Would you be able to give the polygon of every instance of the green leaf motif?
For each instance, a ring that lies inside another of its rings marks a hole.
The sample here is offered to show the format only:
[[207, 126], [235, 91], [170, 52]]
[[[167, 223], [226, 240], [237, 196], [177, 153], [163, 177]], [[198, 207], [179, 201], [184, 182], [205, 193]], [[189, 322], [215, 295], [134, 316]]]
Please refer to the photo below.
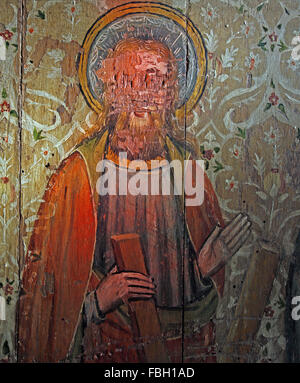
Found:
[[267, 321], [266, 326], [267, 331], [269, 331], [271, 328], [271, 324], [272, 323], [268, 322]]
[[239, 9], [238, 10], [239, 13], [242, 14], [244, 10], [244, 5], [241, 5]]
[[244, 129], [238, 127], [238, 131], [240, 132], [236, 133], [236, 136], [242, 138], [242, 139], [246, 139], [246, 131], [245, 127]]
[[208, 170], [209, 168], [210, 163], [209, 162], [207, 159], [205, 162], [205, 170]]
[[14, 26], [11, 30], [13, 30], [11, 31], [15, 33], [17, 30], [16, 26], [15, 28]]
[[215, 164], [217, 164], [213, 166], [214, 170], [214, 173], [216, 173], [221, 170], [225, 168], [224, 167], [219, 161], [215, 160]]
[[268, 28], [264, 26], [263, 25], [263, 29], [266, 33], [268, 30]]
[[38, 10], [37, 18], [38, 17], [42, 19], [45, 20], [45, 12], [43, 12], [40, 10]]
[[282, 28], [282, 24], [280, 24], [276, 27], [280, 30]]
[[264, 108], [264, 112], [265, 112], [271, 108], [272, 104], [271, 103], [267, 103], [266, 107]]
[[215, 153], [218, 153], [220, 151], [220, 147], [215, 147], [214, 149]]
[[279, 44], [278, 43], [279, 48], [280, 46], [279, 51], [282, 52], [288, 49], [288, 48], [282, 40], [281, 40]]
[[260, 12], [264, 6], [266, 4], [264, 3], [260, 4], [257, 8], [257, 11]]
[[6, 48], [9, 48], [9, 44], [10, 45], [8, 41], [6, 41]]
[[271, 48], [270, 46], [272, 53], [274, 51], [275, 45], [273, 44], [272, 43]]
[[273, 79], [271, 79], [271, 83], [270, 84], [273, 89], [275, 89], [275, 85], [273, 81]]
[[264, 39], [267, 37], [266, 36], [262, 37], [259, 41], [258, 45], [262, 50], [266, 51], [267, 49], [265, 47], [267, 43], [263, 41], [265, 40]]
[[17, 44], [13, 44], [11, 45], [15, 47], [15, 51], [16, 53], [18, 49], [18, 45]]
[[282, 103], [278, 105], [278, 109], [284, 114], [287, 119], [288, 119], [287, 115], [286, 114], [285, 107]]
[[6, 339], [3, 345], [2, 352], [4, 355], [8, 355], [10, 353], [9, 344], [8, 346], [8, 342]]
[[18, 118], [18, 115], [16, 111], [15, 110], [11, 110], [10, 113], [11, 116], [17, 118]]
[[46, 137], [42, 136], [42, 130], [38, 131], [37, 132], [36, 126], [33, 131], [33, 136], [35, 141], [41, 140], [42, 139]]
[[5, 88], [3, 88], [2, 93], [2, 98], [6, 99], [8, 96], [7, 92]]
[[281, 309], [285, 307], [285, 301], [281, 298], [283, 297], [279, 297], [278, 301], [275, 303], [277, 304], [279, 309]]

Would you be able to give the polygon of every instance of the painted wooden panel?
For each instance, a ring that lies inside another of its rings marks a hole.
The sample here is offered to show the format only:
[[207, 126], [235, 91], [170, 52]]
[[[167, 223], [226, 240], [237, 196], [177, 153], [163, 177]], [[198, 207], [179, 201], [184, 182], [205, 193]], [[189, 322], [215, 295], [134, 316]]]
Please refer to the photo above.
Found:
[[19, 263], [20, 252], [19, 237], [21, 225], [20, 218], [20, 150], [19, 109], [20, 76], [20, 69], [19, 39], [20, 25], [18, 21], [20, 17], [18, 1], [13, 1], [4, 5], [0, 18], [1, 35], [5, 43], [5, 55], [1, 59], [0, 64], [1, 112], [0, 116], [1, 154], [1, 186], [1, 252], [0, 270], [1, 296], [5, 303], [3, 316], [5, 320], [0, 320], [0, 332], [1, 360], [9, 357], [12, 361], [16, 360], [15, 347], [15, 334], [16, 312], [18, 297]]

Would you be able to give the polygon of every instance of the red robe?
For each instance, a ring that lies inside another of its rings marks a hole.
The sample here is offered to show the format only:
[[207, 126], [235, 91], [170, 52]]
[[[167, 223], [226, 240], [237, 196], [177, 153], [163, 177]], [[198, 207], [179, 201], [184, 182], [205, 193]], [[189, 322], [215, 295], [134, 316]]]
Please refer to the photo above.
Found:
[[[91, 186], [89, 170], [81, 153], [76, 151], [60, 164], [60, 168], [50, 177], [38, 214], [39, 218], [35, 223], [33, 232], [28, 247], [22, 279], [22, 290], [20, 298], [19, 325], [19, 344], [18, 353], [20, 362], [56, 362], [65, 360], [72, 344], [80, 318], [85, 297], [88, 291], [96, 288], [99, 281], [92, 269], [97, 227], [97, 208], [95, 202], [95, 192]], [[204, 203], [200, 206], [186, 207], [186, 223], [191, 241], [197, 255], [205, 241], [218, 223], [224, 226], [218, 202], [210, 182], [205, 174], [205, 192]], [[213, 278], [219, 293], [222, 294], [224, 281], [224, 269], [221, 269]], [[103, 327], [121, 322], [116, 313], [109, 313]], [[112, 326], [113, 331], [119, 331], [117, 326]], [[130, 336], [128, 332], [128, 342], [132, 342]], [[103, 337], [102, 342], [110, 341]]]

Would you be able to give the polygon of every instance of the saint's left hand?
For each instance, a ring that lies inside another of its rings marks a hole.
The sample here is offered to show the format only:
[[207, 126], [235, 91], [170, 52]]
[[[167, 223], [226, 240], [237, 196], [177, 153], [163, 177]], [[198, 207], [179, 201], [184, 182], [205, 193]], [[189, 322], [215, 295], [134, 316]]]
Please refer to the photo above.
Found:
[[223, 229], [219, 226], [216, 227], [207, 240], [202, 248], [198, 257], [198, 263], [201, 271], [204, 277], [208, 277], [214, 274], [222, 268], [228, 261], [244, 244], [250, 235], [251, 231], [251, 222], [248, 216], [245, 214], [240, 213]]

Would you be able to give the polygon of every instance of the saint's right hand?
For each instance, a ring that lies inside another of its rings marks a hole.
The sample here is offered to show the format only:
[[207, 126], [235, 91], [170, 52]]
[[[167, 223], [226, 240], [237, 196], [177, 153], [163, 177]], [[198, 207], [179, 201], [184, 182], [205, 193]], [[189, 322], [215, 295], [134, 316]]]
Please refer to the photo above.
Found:
[[149, 299], [154, 296], [156, 287], [153, 282], [152, 278], [141, 273], [133, 272], [111, 272], [100, 283], [96, 291], [98, 302], [100, 309], [104, 314], [113, 310], [123, 303], [129, 304], [129, 300], [134, 299]]

